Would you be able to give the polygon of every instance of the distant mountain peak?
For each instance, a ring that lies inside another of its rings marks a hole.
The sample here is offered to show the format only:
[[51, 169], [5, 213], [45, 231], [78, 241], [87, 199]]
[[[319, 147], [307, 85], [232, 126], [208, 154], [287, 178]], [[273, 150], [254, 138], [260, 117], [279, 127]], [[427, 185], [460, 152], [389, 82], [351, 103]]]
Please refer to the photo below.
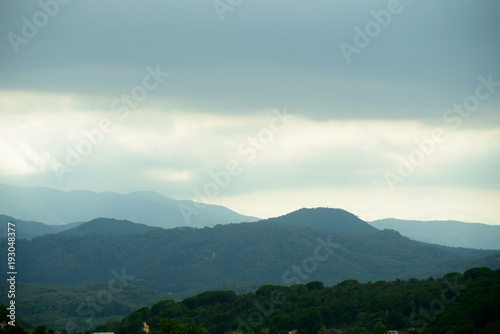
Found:
[[412, 220], [406, 220], [391, 218], [386, 219], [382, 219], [370, 222], [371, 225], [381, 230], [386, 229], [396, 230], [401, 234], [414, 240], [454, 247], [460, 247], [497, 250], [500, 249], [500, 226], [496, 225], [489, 225], [478, 223], [468, 223], [452, 220], [440, 221], [434, 220], [430, 221]]
[[97, 218], [85, 223], [81, 224], [77, 227], [60, 232], [60, 234], [65, 235], [75, 235], [79, 236], [91, 234], [124, 234], [143, 233], [151, 231], [161, 229], [158, 227], [153, 227], [142, 224], [132, 222], [128, 220], [121, 220], [110, 218], [102, 218]]
[[135, 192], [128, 193], [126, 196], [138, 199], [142, 199], [152, 201], [166, 201], [170, 202], [175, 200], [173, 200], [157, 192], [153, 191], [133, 191]]
[[372, 233], [378, 230], [353, 214], [343, 209], [333, 208], [319, 207], [317, 208], [302, 208], [282, 216], [268, 219], [269, 222], [279, 222], [297, 226], [303, 226], [340, 233]]
[[152, 226], [167, 228], [182, 226], [201, 227], [219, 224], [238, 223], [243, 221], [252, 222], [258, 221], [260, 219], [239, 214], [225, 207], [208, 204], [204, 205], [202, 210], [195, 202], [171, 199], [153, 191], [137, 191], [126, 195], [121, 193], [111, 192], [96, 192], [84, 190], [78, 190], [66, 192], [42, 187], [24, 187], [8, 186], [0, 184], [0, 213], [24, 220], [52, 224], [62, 225], [78, 221], [89, 221], [96, 217], [112, 217], [116, 219], [124, 219]]
[[331, 215], [336, 215], [343, 214], [352, 216], [357, 217], [357, 216], [343, 209], [337, 208], [321, 207], [311, 208], [307, 208], [305, 207], [292, 212], [286, 215], [290, 215], [298, 213], [323, 213]]

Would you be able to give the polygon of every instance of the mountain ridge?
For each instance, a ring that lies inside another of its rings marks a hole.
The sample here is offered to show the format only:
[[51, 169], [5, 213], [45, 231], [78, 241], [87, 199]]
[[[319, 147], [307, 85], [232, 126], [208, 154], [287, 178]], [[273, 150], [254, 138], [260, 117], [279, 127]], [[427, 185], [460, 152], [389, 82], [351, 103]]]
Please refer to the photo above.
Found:
[[[292, 283], [299, 279], [320, 280], [330, 285], [351, 277], [360, 281], [372, 281], [414, 277], [425, 278], [453, 271], [462, 271], [480, 262], [495, 268], [500, 266], [500, 253], [483, 253], [491, 256], [487, 260], [468, 255], [465, 249], [461, 255], [442, 247], [412, 240], [392, 230], [377, 231], [372, 233], [342, 233], [320, 230], [314, 227], [296, 226], [282, 222], [265, 221], [233, 224], [201, 228], [181, 227], [131, 234], [97, 234], [76, 236], [72, 235], [52, 234], [30, 240], [19, 240], [19, 280], [26, 283], [84, 284], [105, 280], [111, 268], [125, 268], [137, 279], [132, 283], [165, 292], [178, 292], [200, 289], [219, 283], [228, 283], [249, 280], [261, 280], [271, 284]], [[0, 254], [4, 248], [5, 239], [0, 239]], [[298, 272], [296, 268], [302, 268], [302, 273]], [[313, 217], [315, 211], [308, 211]]]
[[1, 214], [0, 215], [0, 226], [4, 227], [0, 231], [0, 238], [4, 238], [7, 237], [7, 225], [9, 221], [15, 224], [16, 234], [16, 238], [21, 239], [32, 239], [32, 238], [49, 234], [53, 234], [61, 232], [68, 229], [71, 229], [78, 226], [81, 222], [70, 223], [65, 225], [48, 225], [43, 223], [32, 221], [27, 221]]
[[452, 247], [460, 247], [495, 250], [500, 249], [500, 225], [491, 225], [479, 223], [469, 223], [452, 220], [440, 221], [435, 220], [431, 221], [406, 220], [391, 218], [383, 219], [369, 222], [370, 225], [380, 229], [388, 228], [396, 230], [402, 234], [415, 240]]
[[116, 220], [118, 219], [100, 217], [81, 224], [73, 228], [64, 230], [58, 233], [60, 235], [68, 235], [79, 236], [93, 234], [128, 234], [143, 233], [161, 229], [161, 227], [154, 227], [143, 224], [133, 222], [126, 220]]
[[[285, 222], [290, 225], [311, 227], [326, 231], [331, 231], [339, 233], [372, 233], [378, 230], [355, 215], [343, 209], [319, 207], [316, 208], [302, 208], [284, 215], [267, 219], [263, 221], [272, 222]], [[314, 215], [314, 220], [309, 219]]]
[[223, 223], [251, 222], [259, 220], [258, 218], [239, 214], [225, 207], [217, 205], [203, 204], [203, 209], [197, 209], [202, 205], [188, 200], [175, 200], [154, 192], [134, 192], [127, 194], [122, 194], [111, 192], [96, 192], [85, 190], [75, 190], [66, 192], [43, 187], [19, 187], [0, 184], [0, 213], [23, 220], [40, 222], [50, 225], [60, 225], [80, 221], [89, 221], [98, 217], [111, 217], [116, 219], [127, 220], [151, 226], [167, 228], [181, 226], [203, 227]]

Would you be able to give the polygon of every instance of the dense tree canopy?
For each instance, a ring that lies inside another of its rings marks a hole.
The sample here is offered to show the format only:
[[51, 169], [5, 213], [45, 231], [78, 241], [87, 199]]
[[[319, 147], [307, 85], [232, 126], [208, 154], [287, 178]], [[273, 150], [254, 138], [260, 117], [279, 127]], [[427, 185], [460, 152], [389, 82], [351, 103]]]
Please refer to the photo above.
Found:
[[324, 329], [335, 328], [344, 330], [348, 333], [386, 333], [386, 330], [398, 330], [417, 331], [427, 333], [498, 333], [500, 326], [500, 270], [493, 271], [487, 268], [473, 268], [462, 274], [450, 273], [440, 278], [417, 279], [360, 283], [354, 280], [347, 280], [330, 287], [324, 287], [320, 281], [294, 285], [290, 287], [269, 285], [259, 288], [256, 292], [237, 296], [233, 291], [214, 291], [206, 292], [179, 302], [169, 300], [161, 301], [150, 308], [143, 308], [134, 312], [120, 322], [110, 322], [101, 329], [114, 331], [120, 334], [137, 333], [142, 327], [142, 323], [146, 322], [151, 329], [165, 332], [165, 323], [174, 328], [180, 323], [199, 324], [211, 334], [221, 334], [237, 331], [249, 333], [258, 333], [265, 328], [271, 334], [297, 329], [299, 334], [311, 334], [324, 333]]

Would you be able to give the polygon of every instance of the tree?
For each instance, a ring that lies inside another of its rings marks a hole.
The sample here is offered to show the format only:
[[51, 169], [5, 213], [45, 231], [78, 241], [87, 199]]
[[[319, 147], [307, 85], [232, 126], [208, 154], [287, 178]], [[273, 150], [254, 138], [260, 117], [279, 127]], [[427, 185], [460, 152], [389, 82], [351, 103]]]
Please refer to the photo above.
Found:
[[286, 329], [293, 329], [291, 328], [291, 324], [292, 320], [291, 319], [288, 315], [284, 314], [279, 314], [272, 318], [271, 323], [271, 324], [279, 330]]
[[34, 334], [45, 334], [46, 332], [46, 326], [40, 325], [35, 328], [35, 330]]
[[386, 326], [382, 323], [384, 322], [380, 321], [376, 323], [373, 328], [373, 333], [376, 334], [383, 334], [387, 333], [387, 331]]
[[183, 323], [177, 320], [173, 319], [162, 319], [159, 323], [159, 327], [161, 331], [165, 332], [167, 334], [207, 334], [207, 330], [200, 325], [193, 322], [188, 324], [189, 323]]
[[323, 325], [320, 329], [317, 334], [327, 334], [327, 330], [325, 326]]
[[401, 313], [392, 311], [394, 312], [390, 312], [387, 318], [387, 325], [389, 329], [400, 329], [404, 327], [405, 327], [405, 322], [404, 317]]
[[322, 282], [318, 281], [313, 281], [306, 284], [306, 288], [310, 291], [315, 290], [322, 289], [324, 288], [324, 284]]
[[362, 334], [367, 333], [367, 330], [363, 327], [351, 327], [353, 328], [349, 328], [346, 333], [349, 334]]
[[319, 323], [321, 323], [322, 319], [321, 313], [316, 309], [312, 308], [308, 310], [300, 310], [299, 313], [303, 314], [299, 316], [297, 320], [297, 324], [299, 328], [307, 329], [310, 333], [316, 333], [319, 329], [319, 328], [315, 330], [314, 326]]
[[352, 317], [350, 312], [346, 311], [346, 313], [345, 311], [341, 317], [341, 323], [343, 324], [347, 324], [351, 323], [351, 321]]

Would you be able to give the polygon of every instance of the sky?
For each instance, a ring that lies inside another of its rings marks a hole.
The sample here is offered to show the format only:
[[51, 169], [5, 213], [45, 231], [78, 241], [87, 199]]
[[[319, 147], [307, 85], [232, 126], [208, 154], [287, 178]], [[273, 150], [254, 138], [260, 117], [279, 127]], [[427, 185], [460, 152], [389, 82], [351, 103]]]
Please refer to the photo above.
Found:
[[62, 190], [112, 191], [116, 192], [155, 191], [173, 199], [187, 199], [222, 205], [243, 214], [264, 218], [281, 215], [303, 207], [341, 207], [368, 221], [390, 217], [420, 220], [458, 220], [500, 225], [500, 37], [500, 2], [493, 0], [469, 1], [460, 0], [320, 1], [271, 0], [159, 1], [104, 0], [98, 1], [62, 0], [16, 1], [0, 1], [0, 183], [19, 186], [42, 186]]

